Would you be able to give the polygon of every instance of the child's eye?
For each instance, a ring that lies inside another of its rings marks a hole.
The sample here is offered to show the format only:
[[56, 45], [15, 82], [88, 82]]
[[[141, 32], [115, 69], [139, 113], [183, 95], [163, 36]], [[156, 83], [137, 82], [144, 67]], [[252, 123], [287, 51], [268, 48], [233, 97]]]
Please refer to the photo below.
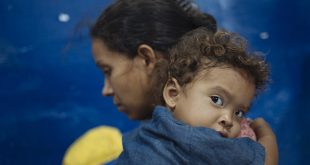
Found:
[[242, 110], [237, 110], [235, 113], [235, 115], [239, 118], [243, 118], [245, 114], [246, 113]]
[[221, 98], [218, 96], [210, 96], [211, 99], [213, 103], [214, 103], [220, 106], [223, 106], [223, 102]]

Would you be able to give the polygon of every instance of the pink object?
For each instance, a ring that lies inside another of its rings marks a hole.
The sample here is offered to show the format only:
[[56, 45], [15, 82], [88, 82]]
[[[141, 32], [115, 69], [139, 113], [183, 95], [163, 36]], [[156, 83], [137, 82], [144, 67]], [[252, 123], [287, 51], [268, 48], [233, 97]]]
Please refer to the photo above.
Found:
[[250, 126], [250, 119], [243, 118], [241, 121], [241, 131], [239, 135], [237, 136], [240, 137], [248, 137], [255, 141], [257, 140], [256, 136], [253, 130]]

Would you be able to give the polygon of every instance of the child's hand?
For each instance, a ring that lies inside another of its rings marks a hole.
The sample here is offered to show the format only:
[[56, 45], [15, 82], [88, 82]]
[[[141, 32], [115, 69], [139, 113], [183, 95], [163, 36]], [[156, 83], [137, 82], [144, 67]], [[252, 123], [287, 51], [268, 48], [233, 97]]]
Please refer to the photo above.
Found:
[[255, 133], [251, 127], [250, 126], [250, 122], [251, 124], [252, 120], [245, 118], [244, 117], [241, 121], [241, 130], [239, 135], [237, 136], [240, 137], [248, 137], [255, 141], [256, 141], [257, 138], [256, 137]]
[[264, 119], [260, 118], [256, 119], [250, 124], [251, 127], [254, 131], [257, 137], [257, 141], [265, 147], [266, 154], [265, 157], [265, 164], [268, 165], [277, 165], [278, 163], [278, 148], [276, 140], [276, 137], [272, 130], [268, 124]]

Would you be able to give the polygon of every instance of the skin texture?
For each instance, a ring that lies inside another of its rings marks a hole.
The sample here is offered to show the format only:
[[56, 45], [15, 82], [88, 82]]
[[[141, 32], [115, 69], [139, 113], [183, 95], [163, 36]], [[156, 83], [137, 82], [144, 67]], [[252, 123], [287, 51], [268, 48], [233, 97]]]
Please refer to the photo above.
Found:
[[236, 137], [239, 135], [241, 128], [240, 123], [243, 116], [247, 112], [255, 94], [255, 85], [244, 76], [238, 70], [231, 68], [222, 68], [216, 67], [206, 71], [202, 71], [198, 77], [188, 84], [182, 87], [178, 83], [176, 79], [172, 79], [164, 88], [164, 98], [169, 109], [171, 109], [175, 117], [176, 118], [192, 126], [199, 127], [207, 127], [215, 130], [220, 133], [223, 137], [227, 137], [231, 138]]
[[149, 76], [152, 72], [153, 66], [149, 59], [148, 54], [149, 47], [145, 45], [140, 46], [140, 53], [138, 50], [138, 55], [131, 59], [125, 56], [120, 53], [114, 52], [109, 50], [101, 40], [94, 39], [92, 48], [95, 61], [96, 64], [100, 69], [103, 73], [105, 77], [104, 84], [102, 91], [103, 96], [113, 96], [113, 102], [117, 107], [119, 111], [124, 113], [131, 119], [144, 119], [151, 116], [151, 110], [153, 105], [153, 101], [152, 97], [144, 97], [147, 96], [151, 96], [151, 84]]

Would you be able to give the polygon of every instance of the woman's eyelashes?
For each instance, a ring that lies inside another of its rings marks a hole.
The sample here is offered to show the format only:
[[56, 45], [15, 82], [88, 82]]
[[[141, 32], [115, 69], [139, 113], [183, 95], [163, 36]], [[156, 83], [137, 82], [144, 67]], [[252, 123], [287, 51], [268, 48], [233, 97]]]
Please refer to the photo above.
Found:
[[111, 68], [106, 67], [102, 69], [105, 76], [110, 76], [112, 71]]
[[223, 106], [224, 103], [222, 98], [219, 96], [213, 95], [215, 96], [210, 96], [212, 102], [217, 105], [219, 106]]

